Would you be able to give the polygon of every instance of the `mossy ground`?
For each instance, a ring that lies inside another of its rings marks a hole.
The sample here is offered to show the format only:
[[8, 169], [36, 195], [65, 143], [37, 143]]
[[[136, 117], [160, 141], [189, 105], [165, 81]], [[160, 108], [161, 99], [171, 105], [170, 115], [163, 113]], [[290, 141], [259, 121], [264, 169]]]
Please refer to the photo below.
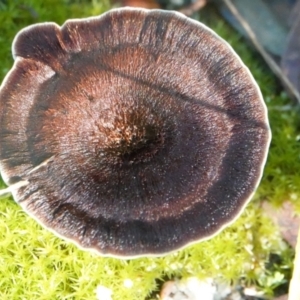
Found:
[[[259, 207], [262, 200], [266, 200], [278, 206], [285, 200], [290, 200], [296, 205], [296, 209], [300, 212], [300, 160], [299, 141], [300, 133], [299, 108], [280, 89], [279, 84], [263, 62], [240, 37], [219, 20], [209, 24], [231, 44], [250, 68], [263, 92], [268, 108], [273, 137], [270, 152], [263, 179], [254, 199], [235, 223], [211, 240], [196, 244], [178, 252], [159, 258], [142, 258], [129, 261], [102, 257], [78, 249], [73, 245], [58, 238], [40, 226], [32, 219], [24, 213], [11, 197], [2, 198], [0, 202], [0, 300], [67, 299], [96, 299], [96, 286], [102, 285], [113, 290], [112, 299], [144, 299], [156, 289], [157, 281], [162, 278], [184, 278], [189, 276], [208, 277], [219, 277], [229, 281], [235, 281], [242, 277], [247, 282], [257, 282], [265, 292], [271, 294], [275, 287], [286, 280], [292, 264], [293, 253], [281, 239], [277, 229]], [[52, 21], [62, 24], [66, 19], [97, 15], [109, 8], [109, 3], [104, 1], [80, 1], [38, 0], [24, 1], [0, 0], [0, 82], [13, 64], [10, 48], [13, 38], [20, 29], [32, 23], [47, 21]], [[279, 255], [281, 262], [270, 269], [265, 268], [271, 252]], [[132, 280], [132, 286], [128, 285], [128, 280]]]

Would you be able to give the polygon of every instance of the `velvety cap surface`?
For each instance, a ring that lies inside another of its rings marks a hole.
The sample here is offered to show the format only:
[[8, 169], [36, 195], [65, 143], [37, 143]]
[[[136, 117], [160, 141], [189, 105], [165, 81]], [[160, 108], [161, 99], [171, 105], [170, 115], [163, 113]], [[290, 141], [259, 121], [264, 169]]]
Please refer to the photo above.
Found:
[[260, 180], [268, 149], [270, 138], [266, 109], [259, 90], [248, 70], [228, 45], [205, 26], [173, 12], [124, 8], [113, 10], [99, 17], [67, 21], [61, 28], [53, 23], [38, 24], [22, 30], [15, 39], [13, 47], [15, 65], [3, 82], [0, 92], [0, 162], [1, 174], [8, 185], [25, 179], [30, 183], [13, 191], [14, 199], [40, 223], [85, 248], [93, 248], [103, 255], [122, 256], [156, 255], [172, 251], [192, 242], [210, 237], [235, 218], [251, 197]]

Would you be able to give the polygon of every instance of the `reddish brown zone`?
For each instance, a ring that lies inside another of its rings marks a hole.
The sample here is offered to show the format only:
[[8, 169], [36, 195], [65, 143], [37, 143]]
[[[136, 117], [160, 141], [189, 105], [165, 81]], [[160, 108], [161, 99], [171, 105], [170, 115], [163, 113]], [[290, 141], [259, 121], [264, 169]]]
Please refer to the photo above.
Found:
[[[158, 1], [154, 0], [122, 0], [121, 2], [122, 6], [127, 7], [125, 6], [137, 7], [151, 9], [160, 8]], [[113, 2], [117, 2], [119, 1], [115, 1]]]

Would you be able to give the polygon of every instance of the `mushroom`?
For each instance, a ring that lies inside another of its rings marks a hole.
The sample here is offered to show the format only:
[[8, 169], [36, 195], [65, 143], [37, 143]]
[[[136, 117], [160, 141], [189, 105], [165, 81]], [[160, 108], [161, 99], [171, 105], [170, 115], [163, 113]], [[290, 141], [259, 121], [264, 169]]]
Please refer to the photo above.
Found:
[[271, 136], [268, 123], [267, 112], [261, 93], [250, 72], [230, 46], [207, 27], [176, 12], [130, 8], [112, 9], [99, 17], [69, 20], [60, 27], [54, 23], [37, 24], [23, 29], [16, 37], [13, 44], [14, 65], [0, 87], [0, 168], [2, 176], [17, 203], [43, 226], [83, 248], [93, 250], [104, 256], [129, 257], [164, 254], [213, 236], [236, 219], [252, 196], [260, 181], [266, 159]]

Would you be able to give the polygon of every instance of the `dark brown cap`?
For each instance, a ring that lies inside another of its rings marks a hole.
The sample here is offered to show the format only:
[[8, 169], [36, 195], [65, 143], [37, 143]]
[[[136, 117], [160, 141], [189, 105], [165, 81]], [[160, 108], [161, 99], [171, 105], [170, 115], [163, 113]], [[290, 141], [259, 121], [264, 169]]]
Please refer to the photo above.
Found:
[[44, 226], [84, 248], [93, 249], [103, 255], [125, 257], [163, 254], [197, 241], [209, 238], [233, 221], [251, 198], [260, 180], [268, 151], [270, 136], [266, 107], [258, 87], [249, 71], [229, 45], [204, 25], [175, 12], [156, 10], [122, 8], [112, 10], [99, 17], [67, 21], [61, 28], [53, 23], [38, 24], [24, 29], [16, 36], [13, 46], [15, 64], [1, 85], [0, 94], [0, 172], [8, 186], [21, 181], [29, 184], [17, 186], [13, 191], [14, 200]]

